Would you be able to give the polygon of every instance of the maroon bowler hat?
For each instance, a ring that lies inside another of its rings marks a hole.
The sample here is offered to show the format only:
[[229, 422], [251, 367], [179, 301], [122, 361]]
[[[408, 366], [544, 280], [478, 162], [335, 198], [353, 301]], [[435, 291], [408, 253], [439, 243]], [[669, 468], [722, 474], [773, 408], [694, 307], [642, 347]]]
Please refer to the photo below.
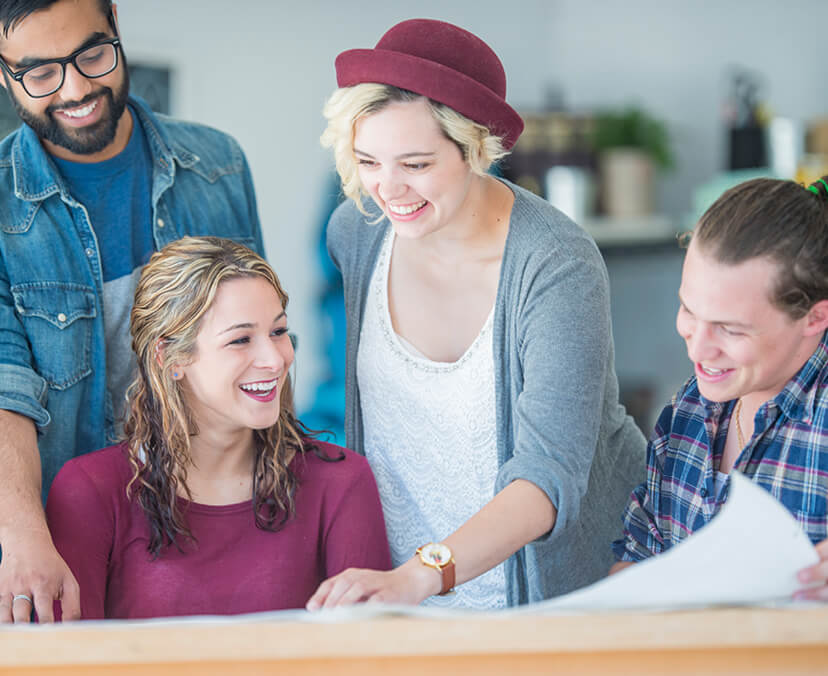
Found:
[[412, 19], [396, 24], [383, 35], [374, 49], [353, 49], [340, 53], [335, 62], [338, 86], [343, 87], [369, 82], [392, 85], [424, 96], [448, 106], [472, 120], [485, 126], [494, 134], [502, 137], [505, 148], [510, 149], [518, 139], [524, 124], [518, 113], [505, 102], [506, 78], [502, 64], [492, 49], [478, 37], [452, 24], [431, 19]]

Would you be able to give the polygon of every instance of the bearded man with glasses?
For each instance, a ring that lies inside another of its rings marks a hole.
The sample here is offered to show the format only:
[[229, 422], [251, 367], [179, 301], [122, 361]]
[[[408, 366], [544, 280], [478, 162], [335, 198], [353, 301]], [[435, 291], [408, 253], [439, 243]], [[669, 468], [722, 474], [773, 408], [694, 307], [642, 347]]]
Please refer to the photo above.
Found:
[[211, 235], [232, 238], [264, 254], [250, 170], [237, 141], [216, 130], [155, 115], [140, 99], [129, 96], [129, 81], [115, 7], [110, 0], [5, 0], [0, 3], [0, 81], [24, 124], [0, 143], [0, 557], [0, 622], [28, 622], [34, 609], [41, 622], [53, 620], [53, 600], [61, 600], [64, 620], [79, 617], [78, 584], [52, 544], [40, 501], [63, 463], [79, 454], [109, 445], [119, 434], [126, 392], [135, 367], [127, 331], [135, 284], [150, 254], [183, 235]]

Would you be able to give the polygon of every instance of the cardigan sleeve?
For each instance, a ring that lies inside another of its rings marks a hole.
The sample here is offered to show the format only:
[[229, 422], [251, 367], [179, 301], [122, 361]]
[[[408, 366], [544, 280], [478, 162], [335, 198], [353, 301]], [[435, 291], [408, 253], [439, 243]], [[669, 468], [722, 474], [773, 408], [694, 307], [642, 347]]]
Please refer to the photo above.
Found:
[[604, 413], [607, 375], [610, 366], [611, 336], [608, 281], [598, 251], [558, 246], [544, 256], [531, 256], [522, 277], [516, 339], [520, 363], [510, 365], [511, 369], [520, 368], [522, 387], [511, 410], [513, 433], [511, 456], [500, 468], [496, 484], [497, 492], [516, 479], [529, 480], [544, 491], [557, 510], [556, 526], [541, 541], [549, 540], [577, 521], [588, 481]]

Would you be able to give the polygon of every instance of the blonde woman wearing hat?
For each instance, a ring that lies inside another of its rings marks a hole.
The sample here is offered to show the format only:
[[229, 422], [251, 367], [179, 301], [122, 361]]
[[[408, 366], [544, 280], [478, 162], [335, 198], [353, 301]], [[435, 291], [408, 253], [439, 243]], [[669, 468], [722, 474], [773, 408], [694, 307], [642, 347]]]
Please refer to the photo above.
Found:
[[434, 20], [409, 20], [392, 27], [373, 49], [349, 50], [336, 59], [338, 85], [323, 111], [329, 122], [321, 141], [333, 150], [347, 200], [332, 216], [328, 237], [329, 252], [343, 274], [347, 317], [347, 445], [366, 455], [378, 481], [395, 570], [384, 572], [353, 568], [323, 583], [307, 605], [312, 609], [369, 600], [494, 608], [535, 601], [573, 590], [605, 575], [612, 561], [607, 547], [618, 531], [618, 516], [632, 487], [643, 478], [644, 439], [617, 401], [606, 270], [594, 244], [581, 229], [545, 201], [486, 171], [512, 147], [524, 127], [520, 116], [505, 102], [505, 74], [497, 55], [478, 37], [453, 25]]

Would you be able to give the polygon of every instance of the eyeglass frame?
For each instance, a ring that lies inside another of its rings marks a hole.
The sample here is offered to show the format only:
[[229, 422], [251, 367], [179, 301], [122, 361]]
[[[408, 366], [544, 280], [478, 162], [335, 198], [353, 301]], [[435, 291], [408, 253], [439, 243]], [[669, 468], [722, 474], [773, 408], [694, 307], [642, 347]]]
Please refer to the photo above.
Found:
[[[0, 63], [11, 78], [18, 82], [29, 97], [37, 99], [50, 96], [60, 90], [65, 81], [66, 65], [70, 62], [82, 76], [88, 79], [96, 79], [107, 75], [115, 70], [119, 64], [118, 54], [121, 48], [121, 39], [117, 36], [110, 38], [104, 39], [83, 47], [63, 58], [47, 60], [34, 64], [16, 72], [12, 71], [0, 55]], [[24, 76], [32, 70], [51, 64], [59, 64], [61, 68], [61, 77], [58, 86], [53, 90], [45, 94], [32, 95], [22, 80]], [[110, 44], [115, 48], [115, 56], [113, 66], [105, 72], [94, 76], [87, 75], [78, 65], [76, 60], [78, 56], [88, 50]]]

